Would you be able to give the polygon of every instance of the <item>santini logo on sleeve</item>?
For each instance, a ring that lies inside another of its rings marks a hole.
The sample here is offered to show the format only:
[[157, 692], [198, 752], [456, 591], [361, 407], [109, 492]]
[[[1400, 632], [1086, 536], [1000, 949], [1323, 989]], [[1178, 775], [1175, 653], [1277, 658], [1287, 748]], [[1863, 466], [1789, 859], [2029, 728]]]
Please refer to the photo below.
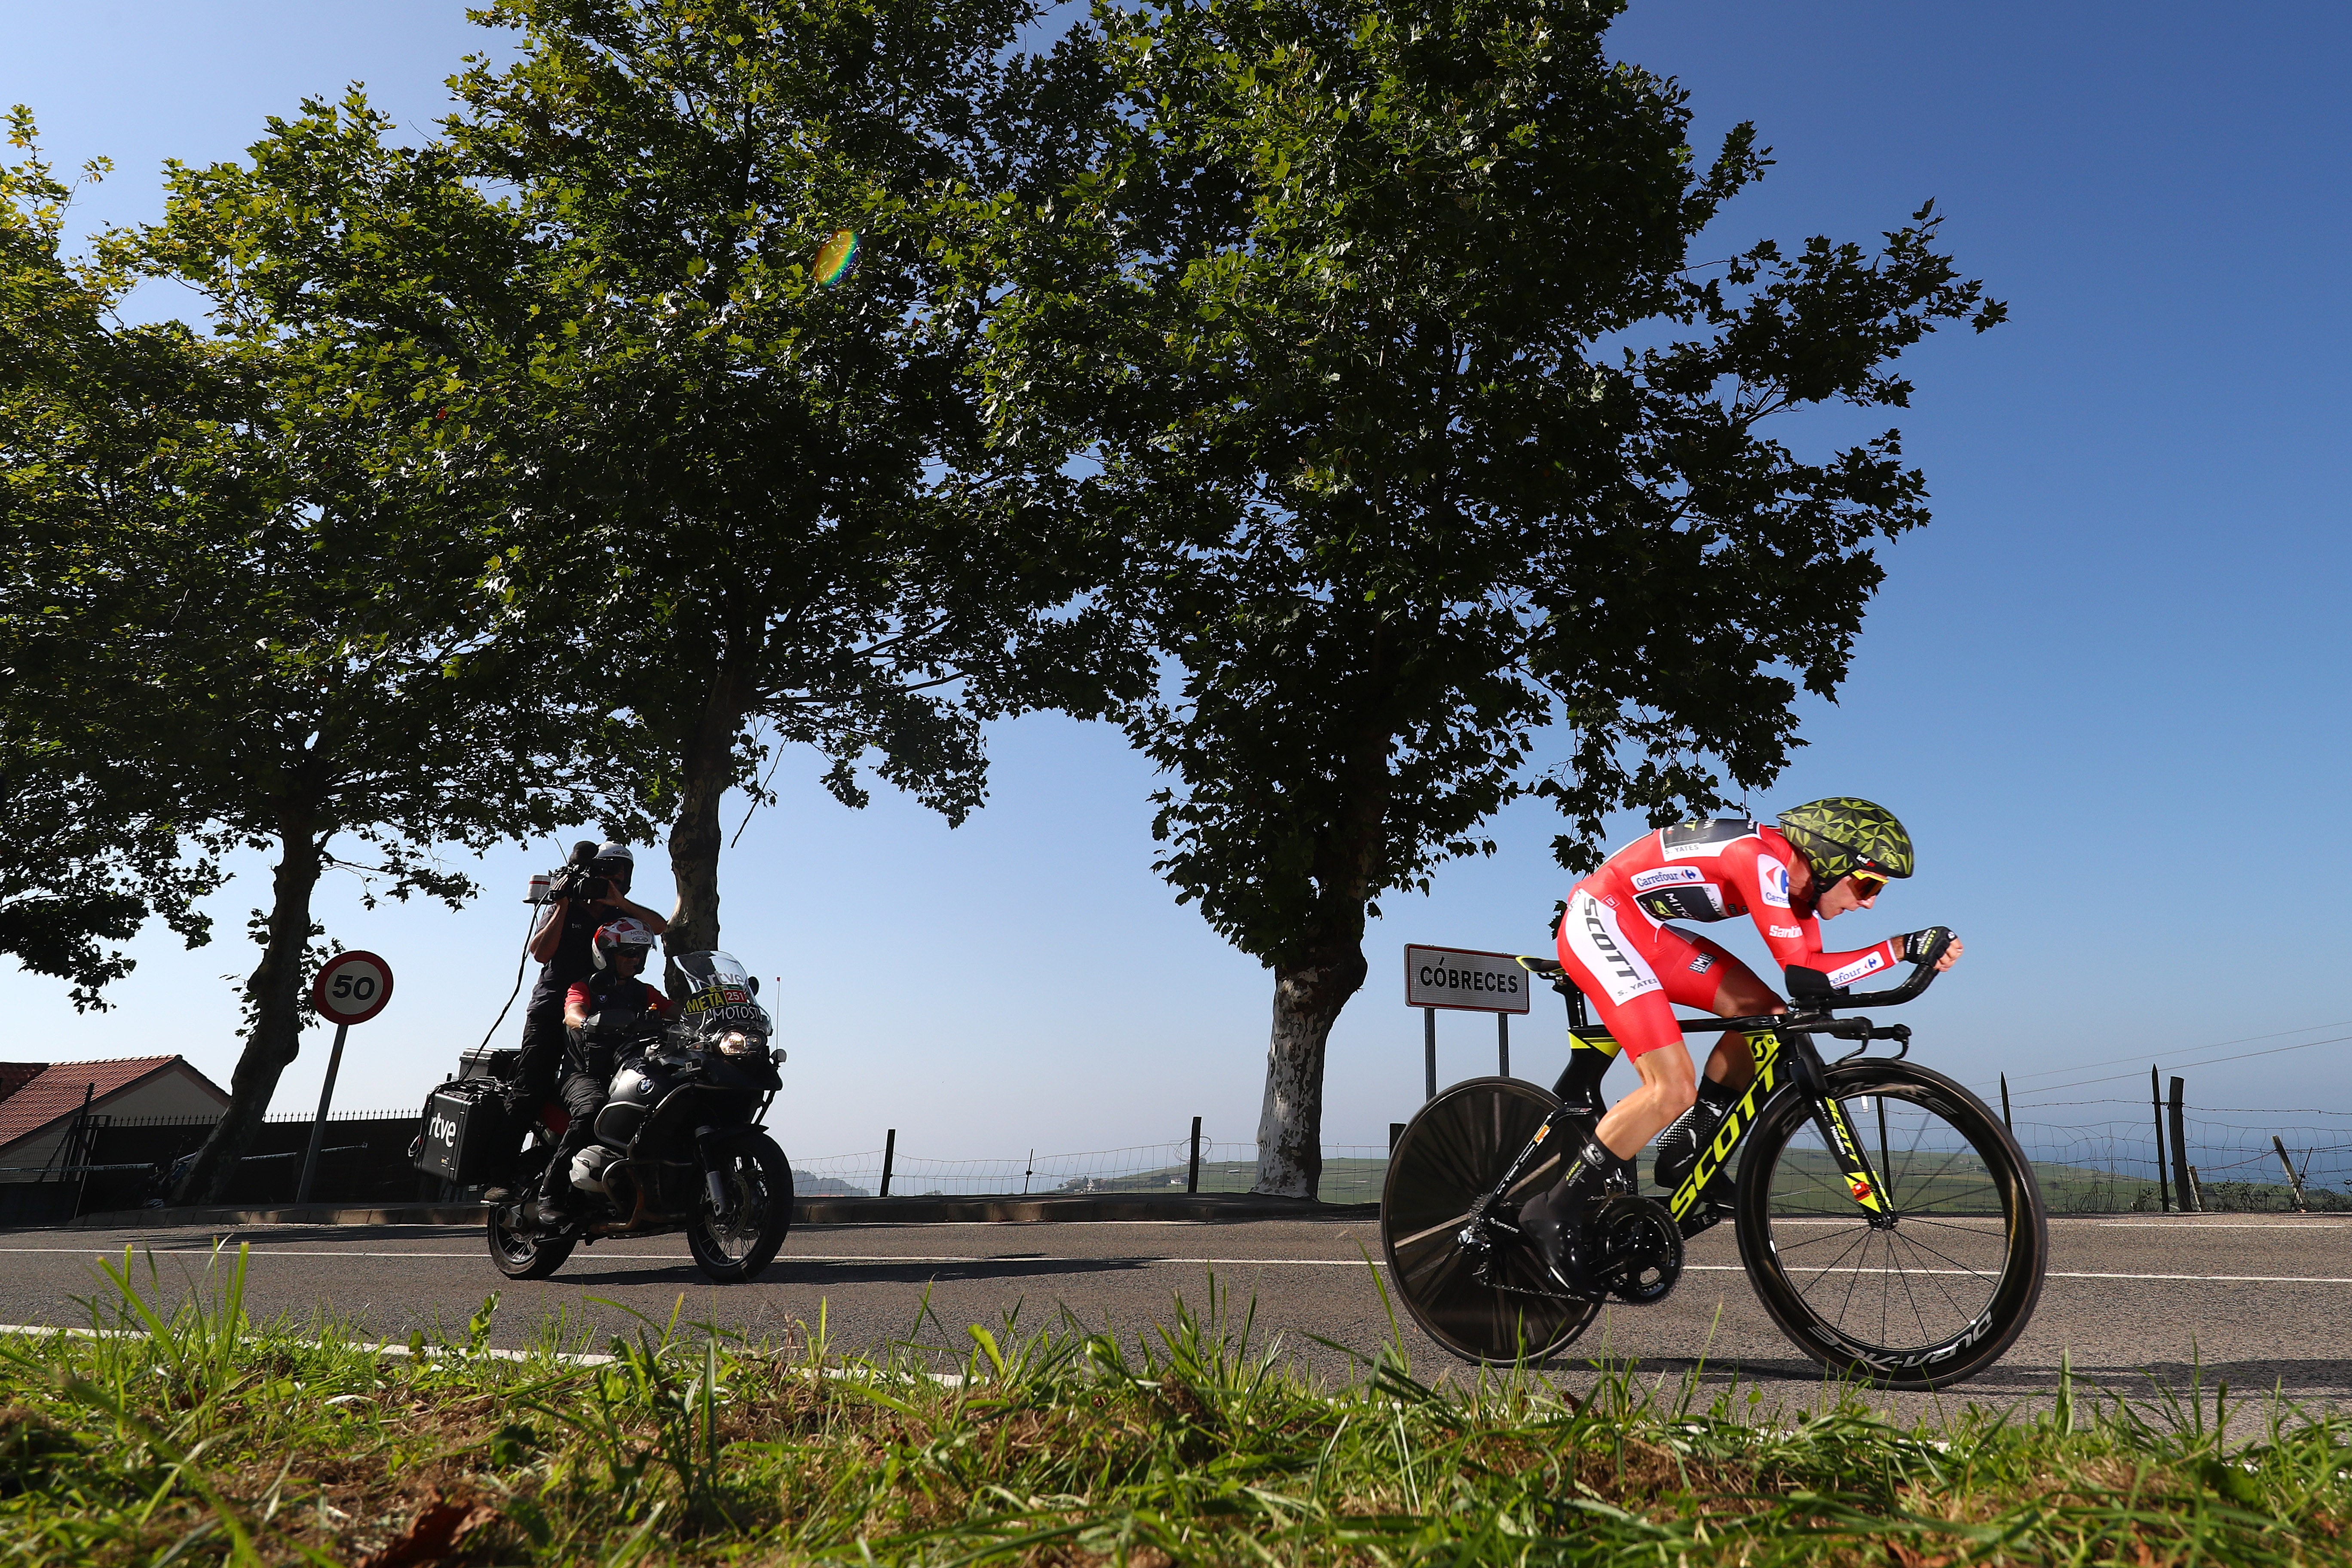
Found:
[[1800, 927], [1774, 925], [1768, 927], [1768, 935], [1777, 938], [1793, 939], [1801, 937], [1801, 931]]

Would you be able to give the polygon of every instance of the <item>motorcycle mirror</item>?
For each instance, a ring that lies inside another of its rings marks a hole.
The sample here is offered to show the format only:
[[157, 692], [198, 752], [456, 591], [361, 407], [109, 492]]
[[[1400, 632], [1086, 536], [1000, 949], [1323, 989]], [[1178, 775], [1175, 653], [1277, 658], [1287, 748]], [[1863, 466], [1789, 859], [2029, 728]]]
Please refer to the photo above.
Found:
[[758, 996], [760, 990], [760, 983], [756, 975], [751, 975], [747, 977], [749, 989], [753, 996]]

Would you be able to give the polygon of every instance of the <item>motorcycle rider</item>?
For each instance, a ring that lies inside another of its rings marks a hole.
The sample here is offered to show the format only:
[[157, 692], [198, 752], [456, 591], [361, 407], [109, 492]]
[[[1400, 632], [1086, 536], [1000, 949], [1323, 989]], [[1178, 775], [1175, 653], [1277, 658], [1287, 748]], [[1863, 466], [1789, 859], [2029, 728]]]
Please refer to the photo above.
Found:
[[540, 1203], [541, 1219], [558, 1222], [570, 1212], [575, 1197], [570, 1176], [574, 1156], [593, 1142], [594, 1118], [607, 1101], [613, 1077], [640, 1051], [639, 1029], [646, 1018], [671, 1016], [674, 1005], [663, 992], [639, 979], [656, 942], [656, 932], [640, 919], [624, 917], [597, 929], [592, 940], [593, 973], [569, 986], [562, 1014], [566, 1041], [559, 1094], [571, 1119], [543, 1177]]
[[[565, 1053], [565, 1005], [571, 986], [593, 973], [593, 938], [599, 928], [622, 915], [636, 921], [658, 937], [668, 928], [665, 917], [627, 899], [634, 870], [634, 853], [624, 844], [577, 843], [566, 866], [605, 883], [595, 899], [576, 893], [550, 900], [533, 930], [527, 951], [543, 965], [529, 999], [515, 1076], [507, 1086], [505, 1107], [510, 1125], [528, 1128], [546, 1101], [554, 1097]], [[502, 1203], [511, 1196], [511, 1177], [485, 1194], [488, 1202]]]

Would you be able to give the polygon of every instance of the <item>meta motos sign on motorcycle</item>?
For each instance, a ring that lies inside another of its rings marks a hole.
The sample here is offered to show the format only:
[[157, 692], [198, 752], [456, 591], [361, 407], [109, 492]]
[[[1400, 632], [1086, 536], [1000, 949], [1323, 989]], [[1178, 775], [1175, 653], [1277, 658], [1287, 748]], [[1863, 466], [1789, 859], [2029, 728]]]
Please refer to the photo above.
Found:
[[1513, 954], [1410, 944], [1405, 949], [1407, 1005], [1412, 1006], [1524, 1014], [1531, 1010], [1528, 974]]

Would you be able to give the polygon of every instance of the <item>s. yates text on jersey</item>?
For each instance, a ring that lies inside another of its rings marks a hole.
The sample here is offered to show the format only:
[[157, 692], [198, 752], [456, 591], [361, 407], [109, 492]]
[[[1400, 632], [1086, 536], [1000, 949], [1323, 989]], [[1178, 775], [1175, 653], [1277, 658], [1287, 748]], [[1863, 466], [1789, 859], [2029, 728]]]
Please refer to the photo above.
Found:
[[1514, 1013], [1530, 1011], [1528, 975], [1513, 954], [1410, 945], [1405, 948], [1407, 1005]]

